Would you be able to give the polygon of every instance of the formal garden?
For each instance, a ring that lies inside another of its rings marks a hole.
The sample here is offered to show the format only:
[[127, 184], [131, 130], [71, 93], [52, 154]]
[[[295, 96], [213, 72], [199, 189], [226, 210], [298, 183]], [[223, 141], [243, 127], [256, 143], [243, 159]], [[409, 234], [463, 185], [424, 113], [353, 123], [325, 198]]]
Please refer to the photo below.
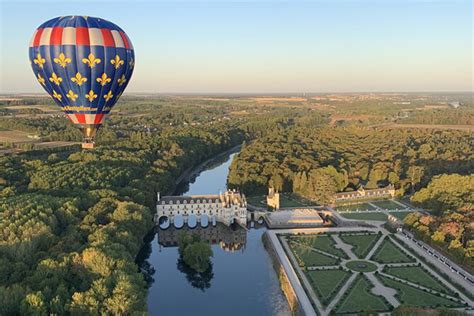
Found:
[[334, 209], [344, 218], [353, 220], [372, 221], [388, 221], [388, 215], [392, 215], [402, 222], [406, 216], [413, 211], [406, 205], [395, 200], [377, 200], [375, 201], [370, 201], [362, 203], [358, 203], [345, 205], [339, 205]]
[[415, 255], [403, 248], [403, 244], [391, 235], [386, 235], [379, 231], [326, 231], [319, 234], [281, 235], [280, 239], [311, 301], [318, 314], [340, 315], [365, 312], [389, 312], [400, 305], [418, 307], [441, 308], [455, 308], [466, 307], [467, 303], [461, 299], [458, 291], [451, 285], [448, 280], [417, 259]]

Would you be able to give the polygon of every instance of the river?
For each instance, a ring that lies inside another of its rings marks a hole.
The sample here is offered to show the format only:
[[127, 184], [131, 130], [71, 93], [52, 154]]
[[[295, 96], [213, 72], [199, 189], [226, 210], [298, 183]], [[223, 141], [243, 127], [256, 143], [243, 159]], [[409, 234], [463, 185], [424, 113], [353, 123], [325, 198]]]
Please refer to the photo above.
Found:
[[[192, 229], [184, 227], [179, 230], [173, 227], [163, 230], [158, 228], [150, 243], [144, 247], [142, 255], [145, 259], [140, 264], [148, 281], [149, 287], [147, 302], [150, 315], [166, 316], [171, 315], [260, 315], [291, 315], [288, 304], [279, 286], [279, 282], [269, 257], [263, 246], [261, 238], [265, 231], [265, 227], [246, 229], [238, 227], [229, 228], [219, 222], [214, 228], [211, 224], [206, 228], [199, 227]], [[180, 260], [176, 244], [176, 235], [178, 231], [200, 234], [201, 238], [211, 241], [213, 253], [211, 269], [204, 273], [199, 274], [186, 267]], [[215, 193], [225, 190], [228, 171], [234, 153], [219, 158], [188, 182], [178, 186], [176, 193], [189, 195]]]

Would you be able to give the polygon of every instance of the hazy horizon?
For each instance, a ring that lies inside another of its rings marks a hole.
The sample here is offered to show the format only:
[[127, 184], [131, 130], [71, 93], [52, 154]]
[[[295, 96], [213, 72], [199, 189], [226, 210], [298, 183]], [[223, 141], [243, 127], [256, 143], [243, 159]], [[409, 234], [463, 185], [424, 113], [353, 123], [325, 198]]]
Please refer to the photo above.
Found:
[[134, 45], [136, 57], [136, 68], [126, 93], [225, 95], [240, 94], [364, 93], [439, 93], [460, 93], [473, 91], [472, 34], [472, 1], [313, 1], [273, 2], [257, 0], [253, 1], [138, 1], [131, 4], [125, 1], [49, 1], [37, 2], [7, 0], [0, 3], [1, 24], [0, 39], [0, 93], [43, 93], [42, 89], [35, 79], [28, 60], [28, 44], [35, 29], [43, 22], [57, 16], [75, 14], [99, 16], [118, 24], [126, 31]]

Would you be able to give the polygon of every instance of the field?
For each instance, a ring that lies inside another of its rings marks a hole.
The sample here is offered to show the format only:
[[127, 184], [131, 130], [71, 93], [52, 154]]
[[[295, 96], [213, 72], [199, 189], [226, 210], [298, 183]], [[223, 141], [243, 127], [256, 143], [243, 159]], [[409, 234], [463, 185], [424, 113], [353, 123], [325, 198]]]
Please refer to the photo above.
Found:
[[387, 215], [383, 213], [379, 212], [361, 212], [359, 213], [353, 212], [351, 213], [340, 213], [340, 215], [344, 217], [344, 218], [358, 220], [365, 220], [382, 221], [386, 221], [387, 219]]
[[33, 142], [34, 140], [33, 138], [29, 138], [28, 135], [32, 135], [32, 134], [20, 131], [0, 130], [0, 143], [16, 143]]
[[380, 237], [378, 234], [341, 234], [340, 237], [342, 241], [349, 245], [353, 246], [352, 250], [357, 257], [361, 259], [365, 257], [376, 242]]

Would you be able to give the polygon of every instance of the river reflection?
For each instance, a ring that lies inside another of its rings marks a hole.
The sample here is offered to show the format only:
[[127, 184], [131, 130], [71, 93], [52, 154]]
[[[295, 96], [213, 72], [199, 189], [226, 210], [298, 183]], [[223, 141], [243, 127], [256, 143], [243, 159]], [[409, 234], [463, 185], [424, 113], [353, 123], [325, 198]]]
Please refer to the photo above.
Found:
[[242, 252], [245, 247], [247, 236], [247, 230], [236, 224], [229, 227], [221, 223], [217, 223], [216, 226], [209, 226], [205, 228], [201, 227], [192, 228], [186, 227], [179, 229], [172, 226], [166, 229], [157, 229], [158, 242], [160, 246], [160, 252], [163, 247], [176, 247], [178, 244], [178, 235], [184, 233], [199, 236], [200, 240], [208, 242], [212, 245], [217, 244], [223, 250], [232, 252], [242, 250]]
[[[199, 225], [192, 229], [185, 225], [181, 228], [175, 228], [172, 224], [166, 229], [158, 228], [148, 236], [148, 243], [143, 248], [137, 261], [140, 266], [149, 285], [149, 290], [147, 302], [149, 314], [162, 316], [173, 315], [227, 315], [290, 315], [288, 304], [280, 289], [278, 279], [261, 239], [266, 228], [253, 222], [251, 230], [238, 226], [228, 227], [220, 223], [210, 224], [205, 229]], [[205, 194], [215, 194], [225, 190], [228, 170], [233, 155], [219, 158], [218, 163], [208, 164], [208, 170], [203, 171], [189, 183], [181, 185], [177, 193], [190, 195]], [[213, 254], [211, 268], [202, 273], [197, 273], [182, 262], [179, 255], [177, 245], [177, 236], [181, 231], [190, 234], [197, 234], [212, 245]]]

